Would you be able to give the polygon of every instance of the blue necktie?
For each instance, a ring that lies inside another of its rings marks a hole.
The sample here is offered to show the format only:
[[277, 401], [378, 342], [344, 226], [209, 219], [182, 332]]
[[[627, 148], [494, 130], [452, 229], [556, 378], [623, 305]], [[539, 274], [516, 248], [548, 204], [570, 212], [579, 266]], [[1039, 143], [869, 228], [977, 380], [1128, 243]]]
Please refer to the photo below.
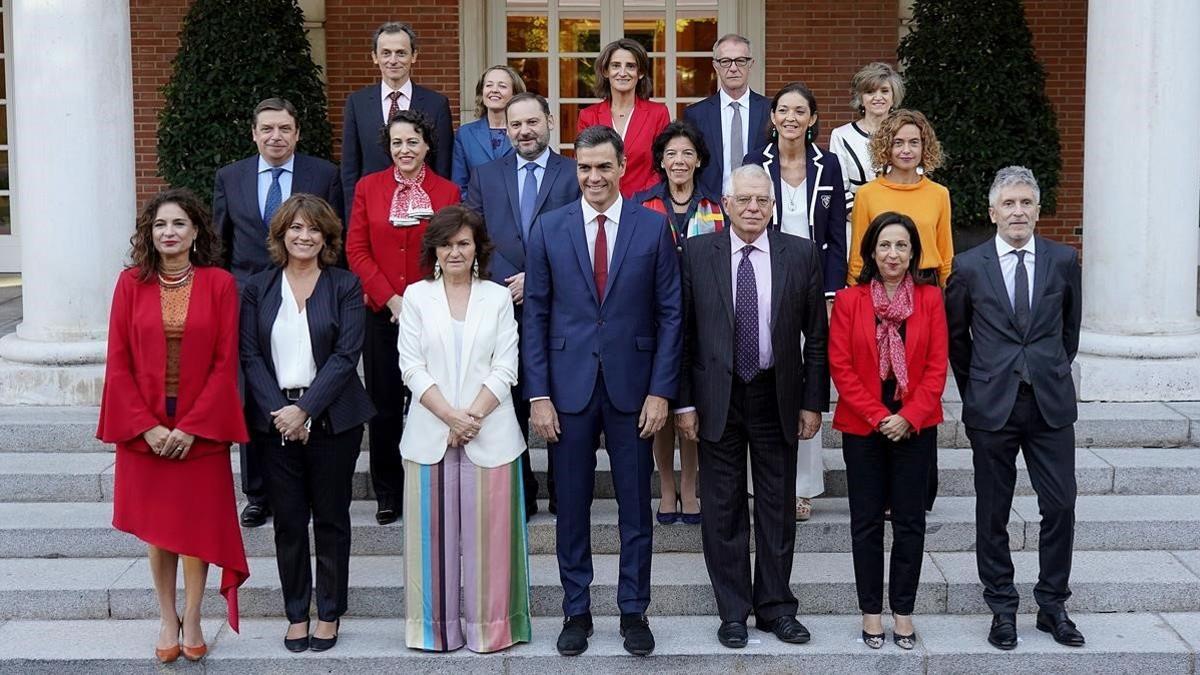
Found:
[[526, 173], [519, 203], [523, 235], [527, 240], [533, 218], [538, 189], [535, 171], [538, 167], [537, 163], [529, 162], [524, 167]]
[[735, 322], [735, 372], [743, 382], [750, 382], [759, 372], [759, 326], [758, 297], [754, 269], [749, 256], [754, 247], [747, 245], [742, 248], [742, 258], [738, 265], [736, 279]]
[[282, 200], [282, 189], [279, 181], [280, 175], [286, 170], [281, 167], [274, 167], [270, 169], [272, 176], [272, 181], [268, 191], [264, 207], [263, 220], [264, 224], [269, 225], [272, 217], [281, 204]]

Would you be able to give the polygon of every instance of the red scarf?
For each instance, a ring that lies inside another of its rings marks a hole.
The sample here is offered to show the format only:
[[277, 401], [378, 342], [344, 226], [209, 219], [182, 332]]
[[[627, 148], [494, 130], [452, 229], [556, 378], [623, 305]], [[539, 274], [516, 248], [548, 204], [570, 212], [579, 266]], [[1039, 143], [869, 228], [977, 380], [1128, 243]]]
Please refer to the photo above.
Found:
[[426, 176], [426, 168], [423, 164], [415, 179], [407, 179], [401, 173], [398, 167], [394, 169], [394, 178], [397, 182], [397, 186], [393, 195], [389, 215], [389, 219], [393, 226], [402, 227], [417, 225], [420, 219], [432, 217], [433, 212], [430, 198], [421, 186]]
[[908, 375], [904, 343], [899, 332], [899, 326], [913, 313], [913, 291], [914, 285], [910, 274], [906, 273], [893, 297], [889, 300], [883, 282], [875, 278], [869, 283], [874, 312], [879, 321], [876, 327], [876, 334], [879, 356], [879, 373], [881, 380], [886, 380], [890, 374], [894, 374], [897, 384], [894, 400], [900, 400], [908, 393]]

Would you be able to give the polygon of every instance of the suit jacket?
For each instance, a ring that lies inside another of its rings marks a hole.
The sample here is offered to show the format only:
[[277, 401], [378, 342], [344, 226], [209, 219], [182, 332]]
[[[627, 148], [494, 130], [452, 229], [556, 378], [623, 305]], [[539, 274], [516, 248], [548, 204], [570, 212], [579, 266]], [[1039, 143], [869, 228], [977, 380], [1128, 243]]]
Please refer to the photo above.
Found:
[[[342, 189], [347, 207], [353, 204], [356, 184], [363, 176], [391, 167], [393, 163], [390, 154], [381, 142], [380, 136], [386, 122], [382, 107], [379, 81], [356, 91], [348, 97], [344, 108], [341, 165]], [[426, 115], [434, 127], [435, 146], [430, 149], [431, 157], [426, 158], [428, 166], [441, 177], [449, 179], [451, 175], [454, 136], [448, 98], [442, 94], [414, 83], [410, 108]], [[346, 213], [347, 223], [350, 214]]]
[[[296, 404], [313, 419], [327, 415], [332, 433], [338, 434], [365, 423], [374, 416], [375, 410], [357, 374], [357, 367], [363, 344], [365, 325], [361, 286], [353, 273], [339, 268], [329, 267], [323, 269], [304, 308], [316, 367], [316, 377]], [[271, 335], [282, 300], [283, 268], [277, 267], [254, 275], [243, 289], [241, 313], [241, 360], [247, 387], [253, 395], [247, 397], [247, 418], [253, 429], [266, 432], [273, 428], [270, 412], [291, 404], [281, 393], [272, 358]]]
[[527, 256], [522, 344], [526, 380], [524, 392], [528, 398], [550, 397], [558, 410], [568, 413], [580, 413], [591, 399], [602, 361], [604, 365], [604, 381], [611, 403], [623, 413], [639, 412], [648, 394], [671, 399], [677, 395], [681, 346], [681, 299], [678, 260], [664, 216], [625, 200], [611, 257], [603, 303], [598, 300], [580, 200], [537, 218], [532, 229]]
[[515, 149], [506, 138], [499, 148], [493, 149], [491, 141], [491, 130], [485, 117], [460, 126], [454, 138], [452, 165], [452, 179], [463, 194], [467, 193], [469, 180], [476, 168], [481, 165], [503, 157], [515, 154]]
[[1023, 334], [1017, 329], [1015, 316], [1007, 293], [993, 238], [955, 257], [946, 290], [950, 362], [963, 402], [963, 423], [989, 432], [1001, 429], [1011, 415], [1019, 383], [1016, 366], [1023, 351], [1039, 410], [1052, 429], [1072, 424], [1077, 418], [1076, 394], [1070, 368], [1078, 349], [1082, 308], [1081, 273], [1077, 252], [1073, 248], [1036, 236], [1034, 273], [1029, 325]]
[[[671, 121], [670, 112], [664, 104], [636, 97], [632, 118], [623, 137], [626, 161], [626, 170], [620, 181], [621, 194], [627, 199], [656, 183], [659, 179], [653, 167], [652, 145], [655, 138]], [[607, 99], [580, 110], [576, 129], [580, 132], [590, 126], [599, 125], [614, 127], [610, 103]]]
[[[699, 127], [711, 157], [707, 166], [700, 167], [697, 182], [706, 195], [721, 195], [723, 191], [723, 177], [728, 152], [723, 142], [720, 92], [686, 107], [684, 117]], [[760, 152], [771, 141], [767, 131], [770, 112], [770, 100], [758, 93], [750, 91], [748, 134], [744, 140], [748, 153]]]
[[[490, 264], [490, 279], [501, 284], [510, 276], [525, 271], [526, 251], [525, 235], [521, 224], [516, 157], [515, 153], [474, 168], [466, 193], [465, 205], [475, 211], [483, 218], [491, 240], [495, 248]], [[580, 193], [574, 161], [552, 151], [548, 158], [534, 208], [535, 221], [538, 216], [580, 199]]]
[[434, 385], [450, 405], [456, 408], [467, 408], [485, 386], [499, 401], [498, 407], [482, 420], [478, 434], [463, 447], [472, 464], [484, 467], [498, 467], [514, 461], [524, 451], [526, 444], [517, 420], [510, 390], [517, 381], [518, 363], [518, 331], [509, 294], [504, 288], [477, 280], [473, 282], [464, 322], [461, 350], [456, 350], [452, 318], [443, 280], [422, 280], [410, 286], [404, 295], [398, 337], [399, 364], [405, 384], [412, 392], [412, 400], [400, 445], [400, 453], [405, 459], [421, 464], [433, 464], [442, 461], [450, 428], [420, 402], [423, 395]]
[[[882, 381], [879, 374], [879, 353], [876, 335], [876, 319], [869, 283], [839, 290], [835, 299], [829, 330], [829, 368], [839, 396], [833, 419], [834, 429], [864, 437], [877, 430], [880, 421], [891, 415], [882, 398]], [[935, 426], [943, 420], [941, 397], [945, 387], [948, 355], [946, 318], [942, 295], [938, 287], [931, 285], [914, 285], [913, 311], [904, 324], [905, 361], [909, 379], [908, 392], [902, 399], [899, 414], [918, 431]]]
[[[775, 366], [776, 397], [781, 425], [786, 439], [797, 438], [800, 410], [827, 411], [830, 393], [826, 353], [827, 320], [818, 255], [812, 241], [768, 230], [771, 264], [771, 340]], [[683, 254], [683, 283], [685, 334], [679, 407], [696, 407], [702, 439], [717, 443], [725, 430], [734, 375], [734, 310], [731, 232], [723, 231], [690, 238]]]
[[[825, 294], [830, 297], [845, 285], [847, 265], [845, 192], [840, 164], [835, 154], [823, 150], [814, 143], [808, 143], [806, 153], [806, 187], [808, 199], [808, 214], [810, 238], [821, 252]], [[768, 144], [761, 152], [748, 154], [743, 164], [760, 164], [771, 175], [773, 192], [776, 202], [776, 211], [770, 229], [779, 230], [783, 216], [781, 167], [777, 157], [777, 149], [774, 144]]]
[[[243, 287], [250, 276], [274, 266], [267, 252], [268, 225], [263, 222], [258, 200], [258, 154], [226, 165], [216, 172], [213, 194], [213, 223], [223, 240], [229, 256], [229, 268], [237, 280], [239, 287]], [[308, 193], [324, 198], [339, 216], [343, 215], [342, 190], [336, 166], [325, 160], [297, 153], [295, 157], [291, 194]]]

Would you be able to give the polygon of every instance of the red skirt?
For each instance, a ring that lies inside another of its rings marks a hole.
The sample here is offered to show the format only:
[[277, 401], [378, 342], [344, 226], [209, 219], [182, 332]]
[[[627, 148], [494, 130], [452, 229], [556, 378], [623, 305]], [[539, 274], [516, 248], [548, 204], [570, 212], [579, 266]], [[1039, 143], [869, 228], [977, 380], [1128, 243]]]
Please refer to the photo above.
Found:
[[185, 460], [164, 459], [150, 452], [139, 436], [134, 442], [118, 444], [114, 480], [113, 525], [115, 529], [130, 533], [149, 544], [177, 554], [194, 557], [222, 568], [220, 591], [227, 603], [229, 625], [236, 633], [239, 629], [237, 588], [247, 580], [249, 571], [237, 515], [229, 448], [228, 444], [197, 439]]

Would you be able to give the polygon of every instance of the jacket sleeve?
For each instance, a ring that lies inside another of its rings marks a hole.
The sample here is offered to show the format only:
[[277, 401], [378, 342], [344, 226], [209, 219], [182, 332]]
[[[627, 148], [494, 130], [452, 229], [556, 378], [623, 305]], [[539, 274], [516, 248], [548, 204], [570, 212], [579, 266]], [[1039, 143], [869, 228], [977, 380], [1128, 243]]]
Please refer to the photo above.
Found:
[[123, 273], [118, 279], [114, 293], [110, 313], [105, 376], [96, 437], [105, 443], [122, 443], [133, 439], [161, 423], [141, 395], [134, 372], [134, 365], [137, 360], [131, 340], [134, 280], [128, 273]]
[[458, 133], [454, 136], [451, 174], [451, 179], [459, 188], [461, 192], [466, 193], [468, 186], [468, 182], [471, 173], [468, 159], [463, 141], [463, 133], [466, 126], [459, 127]]
[[853, 344], [853, 332], [859, 304], [847, 291], [841, 291], [833, 305], [829, 333], [829, 366], [832, 379], [838, 393], [838, 407], [846, 406], [858, 417], [865, 420], [874, 428], [890, 413], [880, 399], [868, 390], [857, 372]]
[[332, 351], [326, 361], [318, 370], [309, 388], [296, 404], [312, 417], [320, 416], [341, 393], [353, 377], [357, 377], [357, 367], [362, 350], [365, 331], [365, 314], [362, 299], [362, 290], [357, 278], [350, 278], [348, 283], [343, 284], [338, 294], [337, 336]]
[[954, 260], [945, 291], [945, 312], [947, 323], [949, 360], [961, 398], [966, 396], [966, 389], [969, 385], [969, 371], [972, 358], [973, 344], [970, 328], [972, 321], [972, 304], [970, 296], [970, 284], [966, 276], [970, 272], [964, 272], [960, 260]]
[[530, 228], [530, 240], [527, 247], [521, 342], [521, 350], [524, 356], [523, 371], [525, 378], [523, 393], [527, 399], [550, 397], [548, 353], [549, 310], [553, 288], [546, 248], [542, 218], [537, 217]]
[[484, 213], [481, 182], [480, 171], [476, 170], [471, 173], [463, 194], [464, 196], [463, 205], [470, 209], [482, 218], [484, 217]]
[[830, 378], [827, 359], [828, 322], [824, 298], [821, 267], [816, 244], [808, 246], [809, 253], [807, 267], [809, 277], [806, 281], [804, 290], [807, 296], [804, 302], [805, 315], [800, 317], [804, 339], [803, 356], [803, 368], [804, 378], [800, 399], [800, 407], [804, 410], [823, 412], [828, 410], [830, 397], [829, 384]]
[[842, 167], [835, 154], [830, 153], [829, 158], [837, 169], [831, 181], [832, 185], [830, 204], [828, 208], [825, 232], [826, 247], [823, 258], [825, 286], [824, 285], [826, 299], [833, 299], [834, 293], [846, 285], [847, 269], [846, 216], [846, 194], [842, 177]]
[[656, 345], [648, 394], [670, 399], [677, 397], [682, 345], [682, 304], [678, 258], [664, 215], [652, 214], [661, 222], [655, 268], [655, 306], [657, 330]]
[[511, 300], [507, 296], [507, 290], [500, 290], [506, 297], [499, 299], [500, 308], [496, 315], [496, 342], [492, 354], [490, 374], [484, 379], [483, 384], [500, 402], [511, 396], [512, 388], [518, 380], [518, 329]]
[[1082, 307], [1081, 269], [1076, 251], [1071, 248], [1068, 265], [1066, 290], [1063, 299], [1063, 336], [1064, 348], [1068, 358], [1068, 363], [1074, 361], [1079, 348]]
[[375, 305], [383, 308], [389, 299], [396, 293], [377, 263], [373, 254], [370, 237], [370, 224], [368, 220], [367, 201], [369, 197], [367, 190], [361, 185], [355, 190], [347, 236], [346, 255], [350, 269], [358, 276], [365, 291]]
[[682, 271], [681, 277], [682, 323], [682, 345], [680, 363], [680, 377], [679, 392], [676, 403], [676, 409], [692, 408], [696, 405], [694, 401], [692, 367], [695, 361], [695, 354], [697, 335], [694, 300], [691, 257], [690, 252], [695, 247], [684, 247], [681, 263]]
[[343, 140], [341, 148], [340, 180], [345, 209], [344, 220], [349, 227], [351, 219], [350, 207], [356, 200], [355, 190], [357, 181], [362, 177], [362, 150], [359, 143], [358, 134], [358, 127], [354, 113], [353, 94], [346, 99], [343, 115]]
[[829, 141], [829, 149], [837, 156], [841, 170], [843, 192], [844, 192], [846, 214], [849, 216], [854, 204], [854, 194], [851, 189], [849, 173], [849, 167], [853, 160], [844, 144], [842, 127], [837, 127], [831, 133]]
[[261, 351], [258, 321], [260, 295], [257, 282], [253, 280], [243, 288], [240, 316], [240, 360], [245, 380], [244, 385], [255, 403], [264, 414], [287, 406], [287, 401], [283, 396], [272, 373], [267, 361], [271, 357]]
[[938, 271], [938, 279], [940, 287], [945, 287], [952, 268], [952, 260], [954, 256], [952, 229], [951, 203], [948, 190], [944, 190], [942, 194], [942, 206], [936, 228], [936, 244], [941, 260]]
[[426, 391], [437, 384], [434, 378], [428, 369], [428, 360], [422, 345], [422, 331], [431, 328], [422, 318], [421, 309], [418, 303], [413, 300], [413, 293], [405, 293], [402, 300], [403, 305], [399, 320], [397, 345], [398, 351], [398, 362], [404, 384], [411, 392], [413, 402], [419, 402]]
[[[898, 414], [915, 426], [925, 421], [941, 417], [937, 413], [941, 407], [941, 398], [945, 388], [948, 359], [948, 338], [945, 311], [941, 292], [930, 285], [921, 308], [927, 334], [927, 348], [924, 354], [916, 357], [925, 360], [921, 382], [910, 382], [910, 397], [902, 406]], [[910, 365], [909, 372], [913, 372]]]
[[238, 368], [239, 326], [237, 289], [233, 277], [221, 271], [219, 276], [213, 276], [215, 286], [212, 319], [218, 323], [212, 354], [212, 362], [200, 393], [184, 416], [177, 421], [176, 427], [192, 435], [220, 442], [246, 442], [248, 438], [242, 405], [238, 391]]
[[215, 176], [212, 203], [212, 220], [214, 228], [217, 232], [224, 246], [225, 258], [223, 262], [225, 268], [229, 269], [232, 264], [233, 238], [233, 223], [228, 211], [228, 205], [222, 172], [218, 170]]

